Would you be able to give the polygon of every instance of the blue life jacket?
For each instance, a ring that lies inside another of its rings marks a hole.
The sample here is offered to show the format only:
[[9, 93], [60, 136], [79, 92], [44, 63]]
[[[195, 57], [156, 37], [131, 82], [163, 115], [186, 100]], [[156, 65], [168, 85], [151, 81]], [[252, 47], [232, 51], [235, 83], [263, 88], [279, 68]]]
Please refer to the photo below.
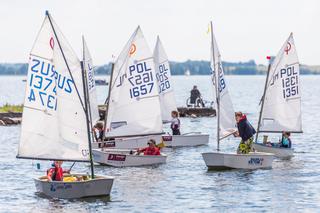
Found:
[[283, 137], [281, 142], [281, 146], [284, 147], [291, 148], [291, 140], [292, 139]]

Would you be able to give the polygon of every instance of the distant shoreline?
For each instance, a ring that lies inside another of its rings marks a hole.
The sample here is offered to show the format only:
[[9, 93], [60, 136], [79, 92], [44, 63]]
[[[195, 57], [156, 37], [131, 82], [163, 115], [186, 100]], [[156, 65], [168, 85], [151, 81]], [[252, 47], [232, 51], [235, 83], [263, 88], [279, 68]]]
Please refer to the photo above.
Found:
[[[181, 75], [190, 74], [191, 76], [196, 75], [210, 75], [211, 72], [210, 63], [211, 62], [202, 60], [198, 61], [194, 60], [188, 60], [184, 62], [178, 62], [170, 61], [170, 67], [172, 75]], [[224, 69], [224, 73], [227, 75], [265, 75], [267, 70], [267, 66], [262, 64], [256, 64], [254, 60], [252, 60], [245, 62], [221, 62]], [[28, 64], [24, 63], [0, 63], [0, 76], [6, 75], [9, 76], [24, 76], [27, 74]], [[300, 74], [305, 75], [320, 75], [320, 66], [311, 66], [300, 64]], [[111, 72], [112, 63], [110, 63], [103, 65], [95, 67], [95, 75], [98, 76], [109, 75]]]

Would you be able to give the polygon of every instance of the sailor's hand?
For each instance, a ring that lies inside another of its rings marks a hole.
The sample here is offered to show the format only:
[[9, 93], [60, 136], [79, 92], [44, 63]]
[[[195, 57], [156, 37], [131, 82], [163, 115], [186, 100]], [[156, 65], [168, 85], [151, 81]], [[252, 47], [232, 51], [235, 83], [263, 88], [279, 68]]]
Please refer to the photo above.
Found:
[[233, 132], [234, 137], [239, 137], [239, 132], [237, 130], [234, 134]]

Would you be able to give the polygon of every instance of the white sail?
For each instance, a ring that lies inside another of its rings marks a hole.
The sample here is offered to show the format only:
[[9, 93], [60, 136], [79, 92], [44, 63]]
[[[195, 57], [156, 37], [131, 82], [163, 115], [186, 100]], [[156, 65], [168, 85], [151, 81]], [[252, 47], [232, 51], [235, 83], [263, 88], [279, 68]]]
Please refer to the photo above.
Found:
[[[220, 112], [216, 111], [220, 116], [220, 139], [224, 138], [230, 135], [236, 131], [235, 116], [233, 105], [228, 91], [227, 85], [224, 74], [222, 65], [221, 56], [213, 32], [212, 33], [212, 40], [211, 44], [214, 47], [211, 47], [211, 52], [212, 56], [211, 59], [212, 79], [214, 91], [215, 100], [216, 100], [216, 86], [217, 86], [216, 82], [219, 81], [218, 91], [220, 94], [219, 102], [219, 106]], [[215, 102], [215, 109], [218, 109], [217, 105], [216, 101]], [[218, 70], [217, 75], [215, 74]]]
[[296, 132], [302, 132], [301, 111], [301, 96], [299, 63], [292, 32], [284, 44], [273, 62], [270, 69], [267, 84], [265, 97], [260, 126], [260, 132], [279, 132], [283, 131]]
[[170, 121], [171, 119], [171, 112], [173, 111], [177, 111], [176, 102], [173, 88], [173, 84], [170, 69], [168, 58], [159, 37], [157, 37], [157, 40], [155, 48], [153, 53], [155, 65], [157, 81], [158, 81], [160, 100], [161, 106], [162, 120], [165, 121]]
[[[42, 159], [54, 159], [80, 161], [89, 161], [86, 122], [85, 114], [78, 94], [82, 97], [82, 82], [80, 62], [52, 19], [52, 28], [49, 18], [49, 14], [47, 14], [30, 54], [29, 60], [28, 77], [24, 104], [20, 143], [17, 157], [23, 158]], [[69, 73], [64, 58], [67, 60], [73, 79]], [[59, 39], [61, 46], [59, 46], [57, 38]], [[77, 93], [75, 84], [79, 89]], [[64, 55], [61, 52], [60, 47], [63, 51]], [[57, 34], [54, 33], [53, 28]]]
[[90, 102], [89, 101], [90, 105], [89, 104], [91, 114], [90, 115], [90, 121], [92, 126], [99, 120], [99, 116], [98, 105], [96, 88], [95, 81], [94, 72], [94, 68], [92, 58], [87, 45], [83, 36], [83, 61], [84, 69], [86, 73], [86, 78], [88, 90], [88, 95]]
[[157, 134], [162, 132], [162, 123], [158, 90], [153, 58], [152, 54], [144, 37], [140, 28], [138, 27], [125, 46], [114, 65], [113, 75], [113, 79], [111, 79], [111, 91], [109, 97], [109, 102], [107, 114], [106, 131], [105, 136], [108, 137], [131, 136], [136, 135]]

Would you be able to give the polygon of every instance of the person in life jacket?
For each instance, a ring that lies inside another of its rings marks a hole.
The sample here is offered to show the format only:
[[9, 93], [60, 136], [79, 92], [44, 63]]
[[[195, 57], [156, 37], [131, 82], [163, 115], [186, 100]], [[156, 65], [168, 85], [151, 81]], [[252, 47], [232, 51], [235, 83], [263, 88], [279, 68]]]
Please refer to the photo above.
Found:
[[291, 143], [292, 145], [290, 137], [290, 132], [283, 132], [282, 135], [282, 139], [280, 143], [280, 147], [289, 148], [291, 148]]
[[156, 147], [156, 143], [155, 140], [151, 139], [148, 142], [148, 147], [142, 149], [138, 149], [137, 153], [138, 155], [143, 152], [145, 156], [146, 155], [160, 155], [160, 151], [158, 147]]
[[248, 154], [251, 150], [252, 152], [252, 146], [254, 137], [253, 137], [256, 132], [256, 131], [247, 119], [246, 115], [245, 115], [241, 112], [237, 112], [235, 113], [235, 117], [237, 124], [238, 130], [234, 135], [234, 136], [239, 137], [241, 137], [241, 141], [237, 150], [237, 153], [240, 154]]
[[172, 117], [171, 124], [172, 135], [178, 135], [182, 134], [180, 132], [180, 121], [178, 117], [179, 117], [179, 113], [176, 111], [172, 111], [171, 114]]
[[63, 162], [64, 161], [54, 161], [53, 166], [52, 164], [53, 168], [48, 169], [47, 172], [47, 177], [48, 181], [63, 181], [63, 174], [66, 173], [70, 173], [70, 171], [68, 170], [63, 170], [61, 166]]

